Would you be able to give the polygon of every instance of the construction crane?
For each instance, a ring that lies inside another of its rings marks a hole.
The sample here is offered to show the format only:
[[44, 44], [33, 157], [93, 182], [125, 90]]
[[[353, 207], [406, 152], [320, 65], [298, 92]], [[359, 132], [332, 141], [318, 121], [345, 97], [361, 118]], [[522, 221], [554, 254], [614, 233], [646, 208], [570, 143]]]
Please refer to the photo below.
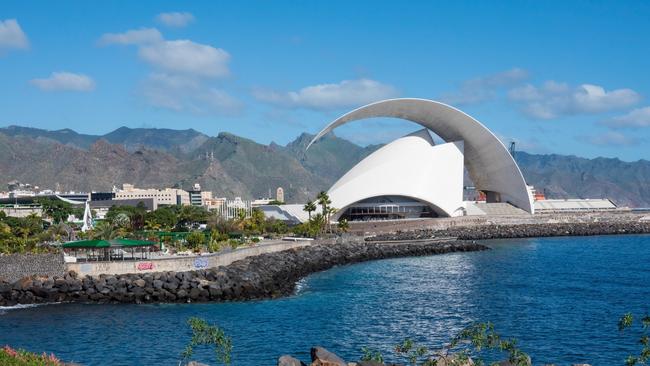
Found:
[[516, 150], [516, 143], [513, 139], [513, 141], [511, 141], [509, 147], [509, 151], [514, 160], [515, 156]]

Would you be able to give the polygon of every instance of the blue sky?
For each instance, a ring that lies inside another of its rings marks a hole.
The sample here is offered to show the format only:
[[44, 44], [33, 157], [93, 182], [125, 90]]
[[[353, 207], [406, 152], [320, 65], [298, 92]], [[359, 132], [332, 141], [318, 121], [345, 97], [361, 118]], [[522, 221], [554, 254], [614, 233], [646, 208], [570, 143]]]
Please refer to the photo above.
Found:
[[[224, 130], [265, 143], [287, 143], [304, 131], [314, 133], [340, 114], [368, 102], [391, 97], [414, 97], [440, 100], [460, 108], [484, 123], [505, 141], [516, 140], [523, 151], [613, 157], [625, 160], [650, 159], [650, 50], [647, 46], [650, 33], [650, 2], [560, 1], [447, 2], [313, 1], [170, 2], [160, 1], [60, 2], [8, 1], [0, 6], [0, 127], [13, 124], [49, 129], [71, 128], [82, 133], [103, 134], [119, 127], [193, 128], [213, 136]], [[337, 130], [337, 134], [361, 144], [385, 142], [418, 128], [403, 121], [382, 119], [354, 123]]]

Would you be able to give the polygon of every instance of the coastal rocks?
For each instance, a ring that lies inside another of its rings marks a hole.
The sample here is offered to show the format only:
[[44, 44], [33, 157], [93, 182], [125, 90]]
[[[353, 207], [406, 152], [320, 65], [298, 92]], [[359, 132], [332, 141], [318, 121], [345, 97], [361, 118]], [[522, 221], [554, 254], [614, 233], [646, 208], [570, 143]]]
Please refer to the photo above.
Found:
[[329, 351], [322, 347], [313, 347], [310, 352], [312, 361], [311, 366], [347, 366], [346, 362], [335, 354]]
[[286, 355], [282, 356], [281, 356], [278, 360], [277, 366], [306, 366], [306, 364], [297, 359], [292, 357], [293, 356]]
[[501, 225], [482, 225], [453, 227], [443, 230], [421, 229], [406, 231], [398, 231], [394, 233], [382, 234], [372, 237], [366, 238], [366, 242], [385, 241], [420, 240], [441, 237], [455, 237], [462, 240], [477, 240], [511, 238], [545, 237], [562, 236], [583, 236], [629, 234], [639, 234], [650, 233], [650, 222], [642, 221], [626, 221], [581, 222], [569, 223], [545, 223]]
[[485, 246], [469, 241], [443, 241], [432, 243], [354, 243], [325, 245], [319, 244], [246, 258], [223, 267], [184, 272], [161, 272], [157, 273], [90, 276], [79, 278], [76, 273], [70, 272], [62, 276], [47, 277], [39, 276], [26, 277], [14, 282], [0, 280], [0, 306], [11, 306], [17, 304], [60, 302], [139, 303], [229, 301], [271, 298], [287, 295], [293, 292], [296, 281], [309, 274], [336, 266], [384, 258], [429, 255], [457, 252], [485, 250]]

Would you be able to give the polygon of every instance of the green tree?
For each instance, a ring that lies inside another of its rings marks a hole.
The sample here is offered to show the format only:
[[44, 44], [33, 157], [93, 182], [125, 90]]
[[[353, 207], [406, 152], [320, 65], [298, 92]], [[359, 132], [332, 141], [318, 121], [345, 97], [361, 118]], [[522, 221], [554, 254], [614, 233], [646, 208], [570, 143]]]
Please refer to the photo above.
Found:
[[120, 231], [115, 227], [114, 227], [112, 223], [108, 221], [101, 221], [94, 227], [90, 236], [93, 239], [109, 240], [116, 239], [120, 235]]
[[71, 205], [67, 202], [58, 199], [46, 198], [39, 198], [34, 201], [41, 205], [44, 215], [52, 220], [56, 224], [66, 221], [69, 216], [73, 213], [73, 209]]
[[303, 206], [303, 210], [307, 212], [308, 212], [309, 221], [310, 219], [311, 221], [312, 212], [316, 210], [316, 205], [313, 201], [309, 201]]
[[205, 208], [198, 206], [193, 206], [189, 205], [187, 206], [181, 206], [178, 215], [177, 227], [185, 227], [190, 226], [194, 224], [202, 222], [206, 222], [209, 214]]
[[329, 225], [329, 206], [331, 203], [331, 201], [326, 191], [321, 191], [317, 196], [317, 201], [318, 203], [321, 207], [321, 212], [324, 218], [322, 225], [321, 232], [324, 232], [326, 227]]
[[170, 230], [176, 226], [178, 222], [178, 211], [177, 206], [162, 206], [157, 209], [146, 214], [145, 219], [145, 226], [151, 229], [157, 229]]

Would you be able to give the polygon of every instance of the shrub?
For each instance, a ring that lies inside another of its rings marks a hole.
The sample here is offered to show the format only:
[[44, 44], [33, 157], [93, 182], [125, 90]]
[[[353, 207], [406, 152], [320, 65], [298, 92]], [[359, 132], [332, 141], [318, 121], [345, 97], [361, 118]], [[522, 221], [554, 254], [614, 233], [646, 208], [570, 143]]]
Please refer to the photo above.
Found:
[[40, 355], [28, 352], [21, 349], [16, 350], [8, 346], [6, 346], [0, 349], [0, 365], [9, 366], [59, 366], [64, 364], [52, 354], [48, 355], [44, 353]]
[[186, 238], [187, 243], [189, 248], [193, 249], [197, 249], [202, 245], [205, 243], [205, 236], [202, 232], [196, 231], [194, 231], [189, 234]]

